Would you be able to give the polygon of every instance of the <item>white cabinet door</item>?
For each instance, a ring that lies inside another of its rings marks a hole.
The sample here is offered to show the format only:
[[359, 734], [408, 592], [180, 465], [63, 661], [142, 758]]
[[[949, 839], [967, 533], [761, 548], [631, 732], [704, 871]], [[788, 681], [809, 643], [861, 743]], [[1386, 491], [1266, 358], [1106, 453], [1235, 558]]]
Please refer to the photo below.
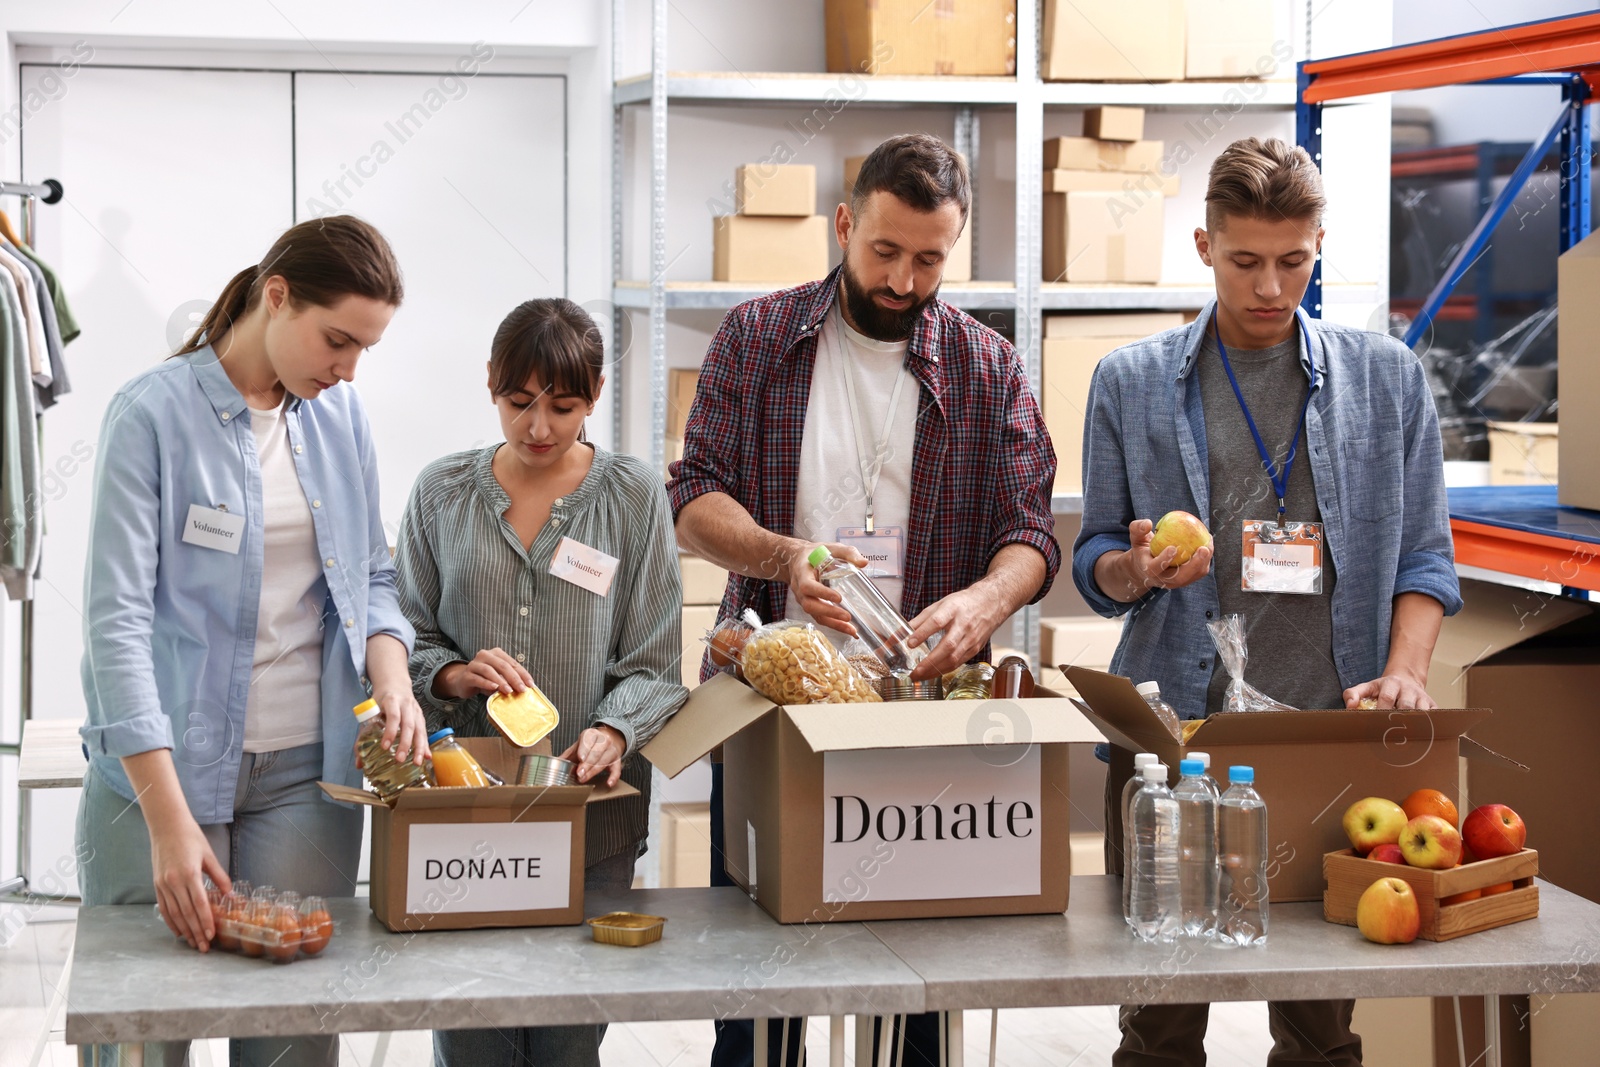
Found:
[[[296, 212], [300, 219], [341, 212], [356, 214], [377, 226], [392, 243], [405, 276], [405, 300], [380, 344], [362, 358], [356, 380], [372, 422], [382, 478], [383, 513], [393, 539], [411, 486], [423, 466], [447, 453], [499, 440], [499, 425], [486, 388], [489, 344], [501, 319], [522, 300], [566, 294], [565, 81], [561, 77], [479, 75], [469, 79], [436, 75], [303, 73], [296, 75]], [[595, 220], [592, 234], [577, 239], [605, 240], [605, 220]]]
[[[292, 221], [292, 80], [287, 73], [83, 67], [61, 88], [55, 66], [22, 65], [20, 87], [24, 97], [49, 77], [54, 99], [27, 117], [22, 129], [23, 180], [59, 179], [66, 191], [62, 203], [37, 208], [36, 249], [60, 274], [83, 334], [64, 351], [72, 391], [45, 414], [43, 428], [45, 539], [35, 612], [35, 717], [81, 720], [86, 713], [78, 677], [84, 624], [81, 607], [87, 528], [100, 421], [112, 394], [129, 378], [168, 356], [179, 333], [217, 296], [228, 279], [257, 260]], [[70, 878], [76, 789], [34, 793], [31, 865], [35, 888], [50, 891], [40, 880], [61, 863]], [[15, 824], [6, 790], [3, 855], [10, 861]], [[17, 647], [18, 605], [6, 605], [6, 647]], [[18, 677], [8, 664], [3, 679], [7, 709], [16, 708]], [[12, 781], [13, 760], [5, 760], [6, 788]], [[16, 217], [14, 198], [0, 206]]]

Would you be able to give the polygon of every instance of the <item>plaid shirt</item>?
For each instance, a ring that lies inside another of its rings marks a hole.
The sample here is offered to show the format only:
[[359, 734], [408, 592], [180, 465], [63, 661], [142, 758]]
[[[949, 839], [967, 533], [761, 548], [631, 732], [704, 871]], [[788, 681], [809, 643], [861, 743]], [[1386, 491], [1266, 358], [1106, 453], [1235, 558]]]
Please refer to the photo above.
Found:
[[[907, 365], [920, 384], [902, 608], [907, 617], [983, 578], [994, 555], [1008, 543], [1028, 544], [1044, 556], [1048, 572], [1034, 602], [1046, 594], [1061, 564], [1049, 499], [1056, 469], [1055, 453], [1021, 361], [1006, 341], [959, 310], [937, 299], [925, 310], [910, 338]], [[838, 268], [825, 279], [744, 303], [726, 316], [704, 359], [685, 432], [683, 459], [671, 464], [668, 490], [675, 518], [689, 502], [709, 492], [724, 492], [743, 505], [762, 528], [792, 537], [800, 454], [819, 333], [838, 291]], [[782, 616], [787, 588], [775, 563], [770, 580], [731, 574], [719, 614], [725, 618], [751, 607], [767, 622]]]

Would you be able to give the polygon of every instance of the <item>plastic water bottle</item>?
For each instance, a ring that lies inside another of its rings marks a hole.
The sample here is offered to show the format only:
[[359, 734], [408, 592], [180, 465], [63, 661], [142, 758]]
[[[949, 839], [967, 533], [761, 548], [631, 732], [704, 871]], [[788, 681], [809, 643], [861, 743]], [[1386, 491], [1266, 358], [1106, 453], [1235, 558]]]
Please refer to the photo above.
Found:
[[1176, 710], [1161, 698], [1159, 683], [1151, 680], [1137, 685], [1136, 690], [1146, 701], [1171, 734], [1174, 740], [1182, 740], [1182, 726]]
[[1230, 786], [1219, 800], [1218, 843], [1221, 873], [1218, 938], [1240, 946], [1265, 945], [1268, 933], [1268, 877], [1267, 866], [1268, 838], [1266, 805], [1253, 788], [1254, 772], [1250, 766], [1230, 766], [1229, 771]]
[[859, 636], [878, 659], [893, 672], [910, 671], [927, 655], [931, 642], [913, 648], [907, 643], [913, 631], [906, 619], [889, 602], [863, 569], [846, 561], [834, 558], [827, 546], [818, 545], [809, 553], [808, 561], [817, 571], [818, 580], [841, 595], [842, 604]]
[[1218, 813], [1218, 796], [1200, 760], [1187, 758], [1180, 762], [1180, 781], [1172, 791], [1179, 810], [1179, 873], [1183, 933], [1189, 937], [1210, 938], [1216, 934], [1218, 909], [1217, 817]]
[[1166, 783], [1167, 769], [1164, 764], [1154, 763], [1143, 767], [1143, 783], [1132, 799], [1130, 814], [1134, 829], [1134, 842], [1129, 864], [1131, 926], [1136, 936], [1146, 942], [1170, 942], [1176, 939], [1181, 927], [1181, 905], [1178, 864], [1179, 815], [1177, 803]]
[[1144, 765], [1160, 762], [1156, 753], [1137, 753], [1134, 758], [1134, 774], [1124, 785], [1120, 806], [1122, 837], [1122, 908], [1125, 919], [1131, 927], [1132, 921], [1129, 892], [1131, 884], [1130, 869], [1133, 839], [1130, 809], [1131, 800], [1142, 784]]

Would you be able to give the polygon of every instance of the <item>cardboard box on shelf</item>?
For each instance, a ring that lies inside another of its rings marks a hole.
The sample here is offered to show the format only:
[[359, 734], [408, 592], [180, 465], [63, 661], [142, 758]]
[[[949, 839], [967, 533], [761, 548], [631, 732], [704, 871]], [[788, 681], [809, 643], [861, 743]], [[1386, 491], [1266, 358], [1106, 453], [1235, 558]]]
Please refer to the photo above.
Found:
[[671, 368], [668, 372], [668, 420], [666, 433], [668, 437], [683, 438], [688, 416], [698, 384], [699, 369]]
[[1164, 230], [1164, 198], [1150, 198], [1136, 203], [1123, 194], [1092, 192], [1046, 194], [1043, 199], [1043, 279], [1047, 282], [1091, 283], [1155, 283], [1160, 281]]
[[1044, 319], [1044, 338], [1113, 338], [1130, 337], [1141, 339], [1182, 325], [1193, 319], [1182, 312], [1076, 313], [1047, 315]]
[[1043, 143], [1043, 165], [1045, 170], [1110, 171], [1154, 172], [1159, 170], [1165, 150], [1165, 142], [1156, 140], [1120, 141], [1098, 140], [1086, 137], [1051, 137]]
[[1171, 736], [1128, 679], [1080, 667], [1066, 667], [1067, 678], [1079, 692], [1090, 718], [1114, 745], [1112, 771], [1131, 771], [1132, 752], [1154, 751], [1173, 772], [1189, 750], [1210, 752], [1214, 769], [1241, 763], [1256, 768], [1256, 789], [1267, 805], [1270, 837], [1269, 890], [1273, 902], [1322, 901], [1325, 886], [1321, 857], [1348, 845], [1340, 820], [1351, 799], [1364, 796], [1405, 797], [1417, 788], [1430, 787], [1456, 795], [1459, 754], [1518, 765], [1464, 735], [1491, 717], [1488, 709], [1440, 709], [1417, 711], [1331, 709], [1213, 715], [1185, 743]]
[[808, 217], [816, 214], [816, 168], [810, 165], [746, 164], [736, 168], [735, 182], [737, 213], [746, 216], [787, 216]]
[[1119, 0], [1045, 0], [1041, 66], [1042, 76], [1046, 81], [1177, 81], [1185, 77], [1185, 29], [1184, 0], [1145, 0], [1139, 3], [1126, 3]]
[[668, 465], [683, 458], [683, 439], [668, 434], [663, 437], [663, 450], [664, 462]]
[[680, 573], [684, 604], [691, 606], [706, 606], [715, 607], [720, 605], [728, 578], [728, 572], [705, 560], [686, 552], [679, 552]]
[[[973, 227], [970, 212], [968, 220], [947, 258], [942, 278], [943, 283], [953, 283], [970, 282], [974, 277], [971, 237]], [[844, 161], [844, 178], [843, 182], [844, 196], [848, 201], [861, 165], [867, 156], [846, 157]]]
[[1083, 136], [1102, 140], [1122, 142], [1137, 142], [1143, 139], [1145, 113], [1144, 108], [1106, 105], [1086, 109], [1083, 118]]
[[1489, 485], [1549, 485], [1558, 483], [1558, 423], [1489, 421], [1488, 427], [1490, 469]]
[[[369, 791], [324, 782], [318, 784], [332, 799], [371, 806], [370, 900], [374, 915], [391, 932], [578, 924], [582, 921], [586, 805], [638, 793], [624, 781], [609, 790], [583, 785], [560, 787], [499, 786], [483, 788], [410, 789], [401, 793], [391, 807]], [[456, 739], [486, 768], [508, 782], [515, 782], [519, 756], [525, 752], [551, 753], [548, 740], [523, 751], [496, 737]]]
[[1068, 906], [1068, 743], [1099, 741], [1102, 736], [1069, 701], [1052, 694], [1012, 703], [1020, 714], [982, 719], [990, 740], [998, 730], [1015, 744], [984, 744], [972, 728], [982, 701], [899, 702], [864, 705], [777, 706], [726, 673], [704, 683], [643, 751], [670, 778], [721, 743], [724, 753], [725, 847], [729, 872], [778, 922], [845, 921], [943, 916], [1059, 913]]
[[714, 217], [713, 280], [725, 282], [798, 283], [820, 279], [827, 274], [832, 220], [821, 215], [801, 218], [733, 215]]
[[681, 622], [682, 657], [680, 663], [680, 680], [685, 687], [693, 689], [700, 684], [700, 669], [706, 646], [703, 637], [717, 622], [718, 605], [690, 606], [683, 607]]
[[1166, 197], [1176, 196], [1180, 188], [1179, 176], [1175, 173], [1169, 176], [1161, 173], [1159, 169], [1145, 169], [1134, 171], [1103, 171], [1054, 169], [1045, 171], [1043, 177], [1043, 193], [1100, 192], [1127, 193], [1131, 199], [1136, 200], [1157, 192]]
[[1569, 506], [1600, 510], [1600, 465], [1593, 461], [1600, 452], [1600, 359], [1596, 359], [1592, 339], [1600, 333], [1600, 303], [1592, 295], [1600, 290], [1600, 231], [1596, 231], [1561, 255], [1558, 264], [1558, 373], [1562, 403], [1559, 408], [1559, 453], [1565, 458], [1559, 465], [1558, 503]]
[[662, 888], [704, 887], [709, 885], [710, 861], [711, 856], [709, 803], [678, 803], [664, 802], [661, 806], [661, 884]]
[[1040, 623], [1041, 631], [1040, 660], [1041, 664], [1069, 664], [1108, 671], [1122, 631], [1122, 620], [1093, 617], [1043, 618]]
[[825, 0], [826, 59], [828, 72], [887, 75], [1014, 76], [1016, 68], [1016, 0], [943, 0], [931, 5], [924, 0]]
[[1185, 76], [1189, 79], [1245, 79], [1270, 77], [1276, 73], [1279, 62], [1293, 57], [1287, 41], [1279, 43], [1274, 40], [1275, 24], [1272, 0], [1186, 0]]

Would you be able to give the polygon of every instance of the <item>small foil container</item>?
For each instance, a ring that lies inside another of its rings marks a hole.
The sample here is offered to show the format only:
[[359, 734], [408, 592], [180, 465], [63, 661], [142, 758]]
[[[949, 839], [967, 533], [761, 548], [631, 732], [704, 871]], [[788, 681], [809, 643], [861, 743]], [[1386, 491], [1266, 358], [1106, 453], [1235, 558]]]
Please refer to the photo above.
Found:
[[937, 677], [921, 681], [913, 681], [908, 674], [900, 673], [883, 678], [869, 681], [869, 685], [875, 690], [883, 701], [942, 700], [943, 696], [941, 679]]
[[536, 754], [529, 754], [521, 757], [518, 770], [517, 781], [519, 785], [549, 787], [575, 785], [575, 768], [572, 762], [558, 757]]
[[588, 920], [595, 942], [630, 947], [637, 947], [661, 941], [666, 920], [664, 917], [626, 912], [616, 912]]

